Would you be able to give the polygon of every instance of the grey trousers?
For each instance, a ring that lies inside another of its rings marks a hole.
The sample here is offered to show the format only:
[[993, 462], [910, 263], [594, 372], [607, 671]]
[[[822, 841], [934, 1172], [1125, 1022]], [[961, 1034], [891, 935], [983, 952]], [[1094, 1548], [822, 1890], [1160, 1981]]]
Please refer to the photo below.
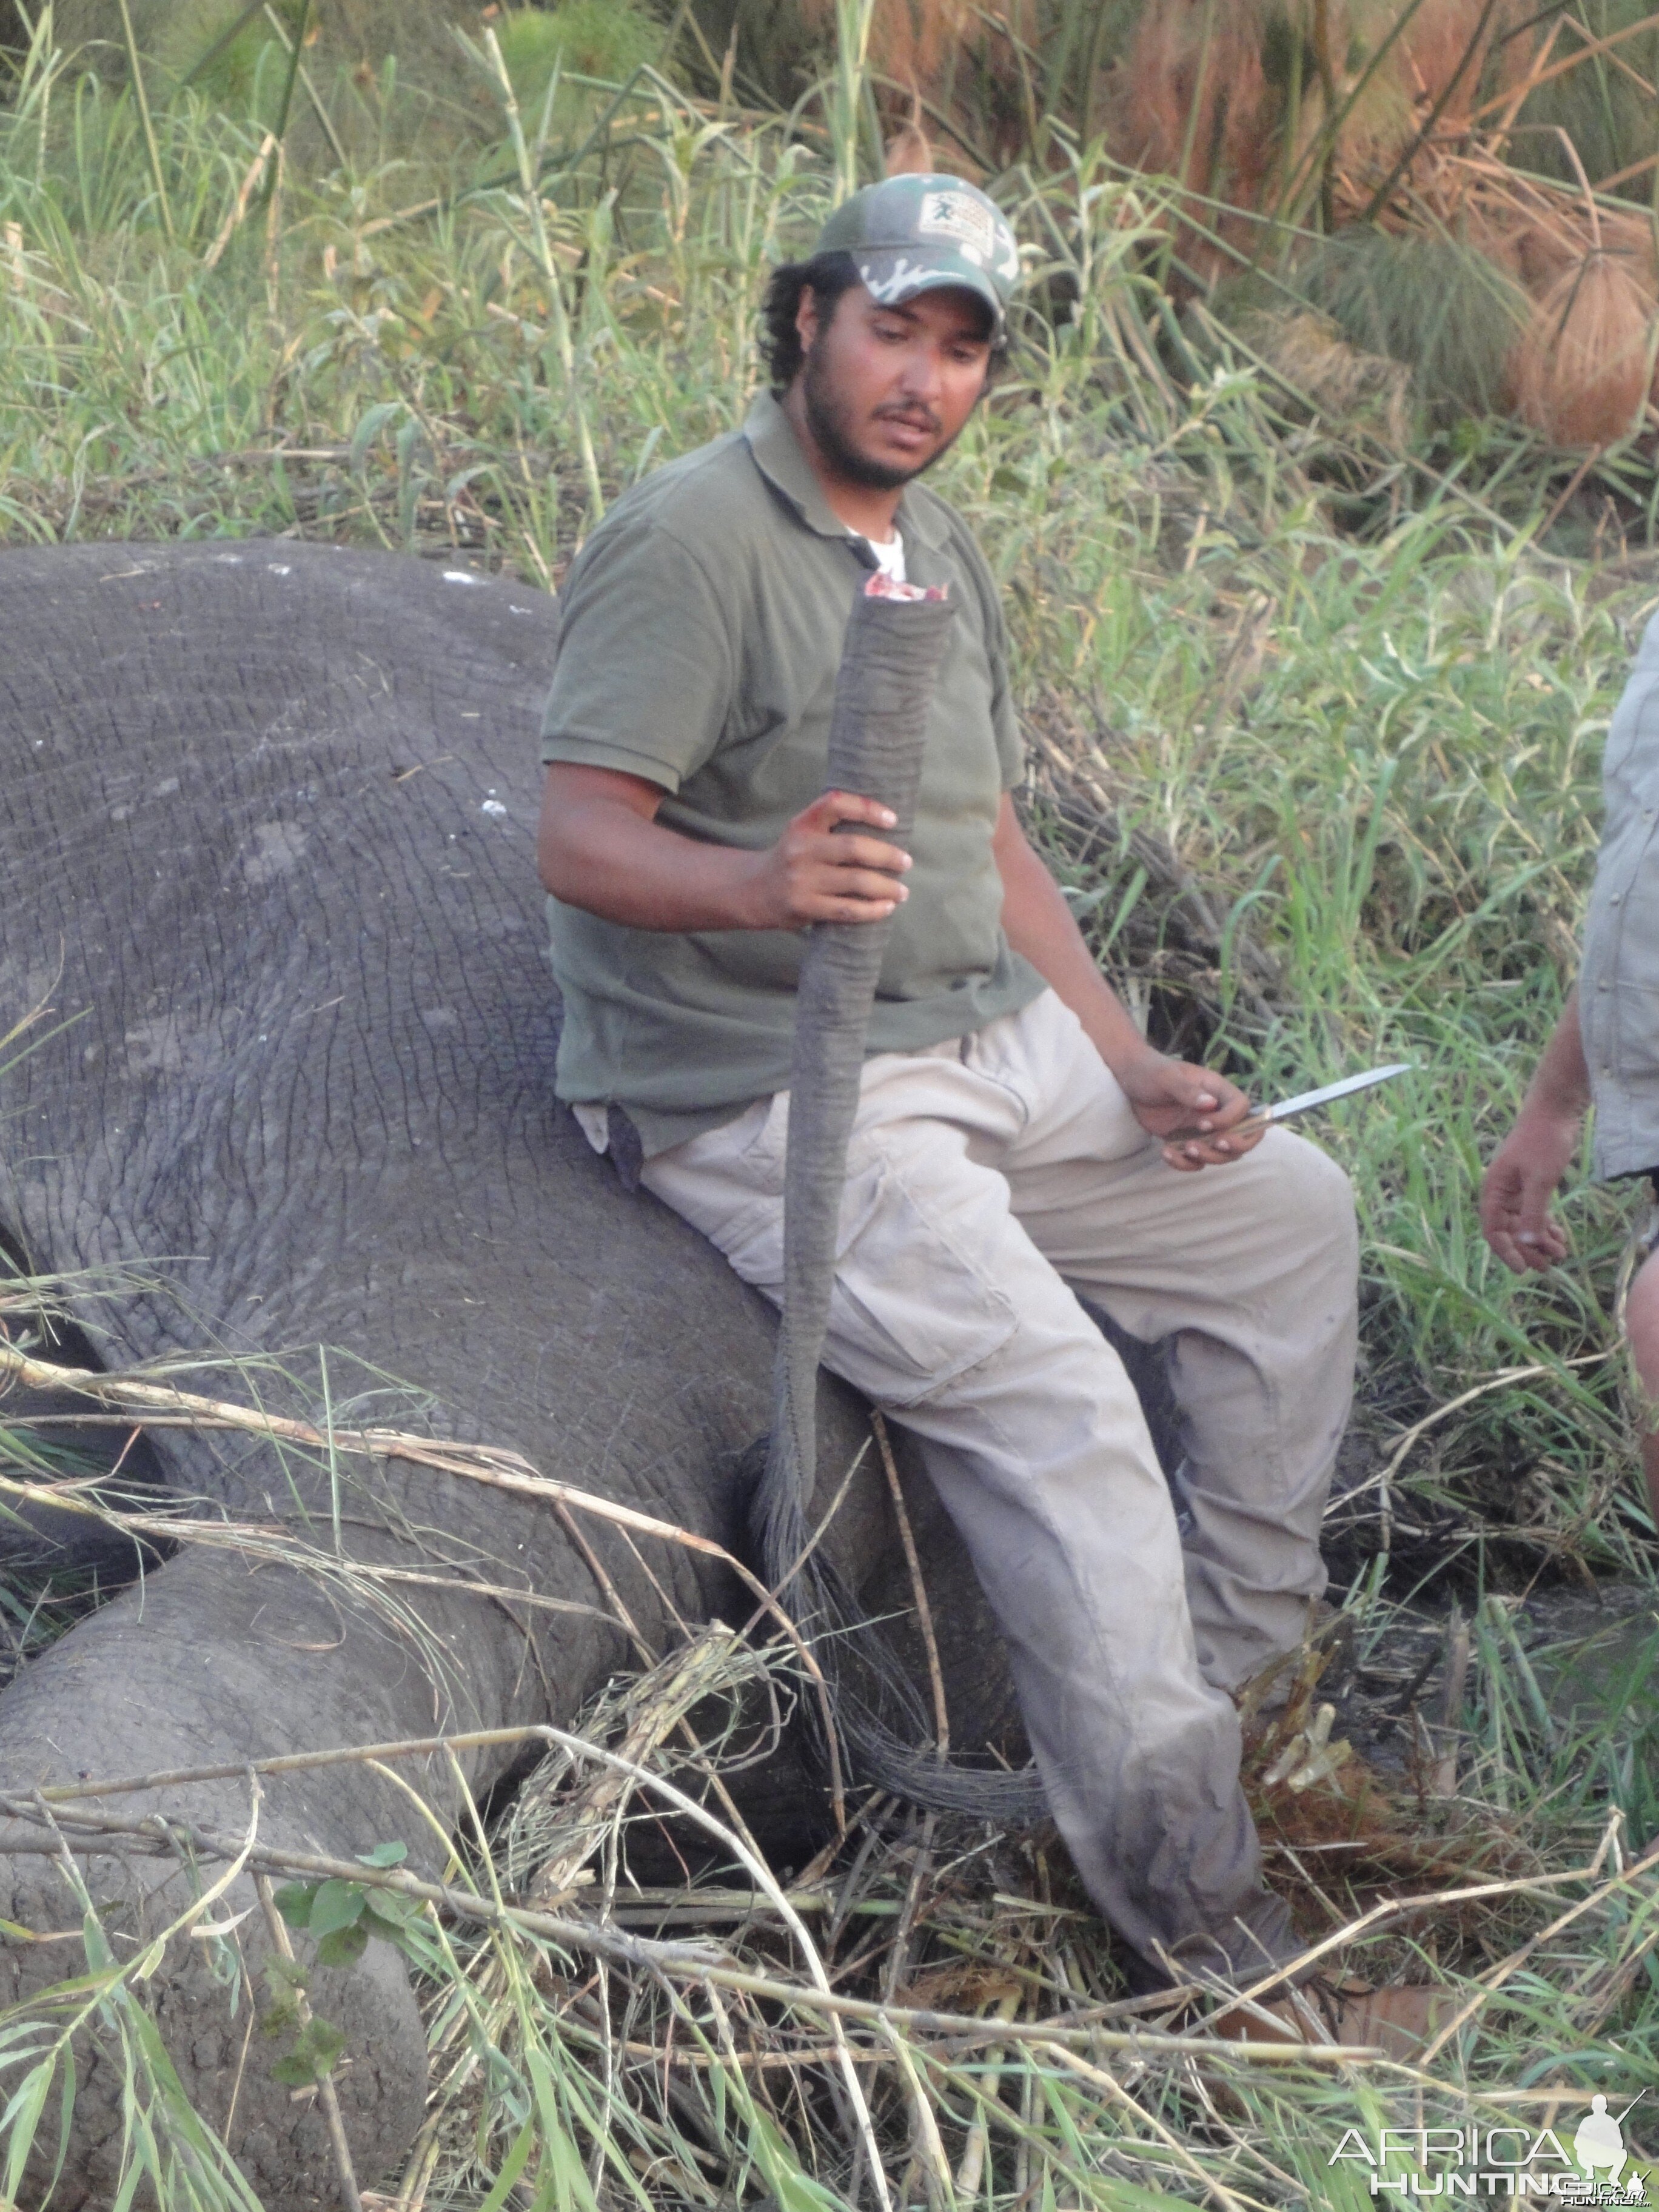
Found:
[[[1006, 1636], [1024, 1715], [1056, 1820], [1089, 1891], [1110, 1923], [1154, 1970], [1250, 1974], [1297, 1950], [1282, 1905], [1261, 1886], [1259, 1845], [1239, 1782], [1239, 1723], [1228, 1692], [1297, 1641], [1325, 1579], [1317, 1537], [1331, 1470], [1349, 1407], [1355, 1351], [1357, 1237], [1347, 1179], [1322, 1152], [1280, 1130], [1239, 1162], [1183, 1176], [1164, 1163], [1068, 1008], [1048, 992], [1019, 1012], [924, 1053], [879, 1055], [866, 1063], [844, 1190], [826, 1363], [914, 1432]], [[744, 1280], [780, 1297], [787, 1092], [647, 1162], [644, 1182], [715, 1243]], [[1184, 1547], [1134, 1389], [1071, 1287], [1076, 1285], [1140, 1340], [1165, 1341], [1182, 1431], [1191, 1527]]]

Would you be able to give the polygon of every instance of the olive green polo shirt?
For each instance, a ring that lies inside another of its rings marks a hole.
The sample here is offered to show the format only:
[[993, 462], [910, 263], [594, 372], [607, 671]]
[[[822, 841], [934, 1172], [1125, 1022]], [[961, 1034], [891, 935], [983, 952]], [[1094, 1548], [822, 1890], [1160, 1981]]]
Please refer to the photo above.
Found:
[[[790, 820], [822, 793], [837, 668], [852, 604], [874, 563], [868, 544], [834, 517], [778, 401], [763, 395], [742, 428], [661, 468], [623, 495], [574, 562], [561, 595], [556, 667], [544, 722], [544, 761], [599, 766], [649, 780], [666, 793], [656, 819], [684, 837], [759, 851], [775, 844]], [[895, 913], [866, 1041], [869, 1054], [917, 1049], [969, 1032], [1028, 1002], [1045, 987], [1036, 971], [1009, 947], [1000, 925], [1002, 888], [991, 844], [1002, 794], [1021, 775], [1022, 750], [1008, 690], [1005, 632], [994, 580], [963, 521], [937, 495], [912, 484], [896, 513], [911, 583], [947, 585], [957, 611], [929, 720], [905, 903]], [[551, 954], [566, 1008], [556, 1081], [569, 1103], [623, 1107], [637, 1127], [647, 1156], [734, 1117], [753, 1101], [787, 1086], [802, 933], [786, 931], [644, 932], [550, 899]]]

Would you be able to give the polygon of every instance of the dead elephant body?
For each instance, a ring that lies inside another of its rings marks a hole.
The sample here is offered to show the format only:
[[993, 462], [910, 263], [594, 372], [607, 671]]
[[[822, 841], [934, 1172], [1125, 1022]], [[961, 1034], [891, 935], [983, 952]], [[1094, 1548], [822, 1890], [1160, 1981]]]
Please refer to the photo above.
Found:
[[[539, 788], [532, 740], [551, 656], [551, 608], [531, 592], [387, 559], [299, 546], [57, 548], [1, 554], [9, 635], [0, 677], [0, 1031], [44, 1000], [54, 1012], [9, 1052], [0, 1091], [0, 1232], [32, 1273], [127, 1270], [121, 1293], [78, 1311], [111, 1366], [177, 1352], [270, 1359], [259, 1395], [287, 1413], [405, 1422], [386, 1377], [420, 1386], [434, 1432], [517, 1449], [544, 1472], [726, 1542], [736, 1540], [733, 1459], [766, 1424], [773, 1322], [708, 1246], [653, 1200], [627, 1197], [552, 1099], [555, 1014], [530, 846]], [[154, 1441], [164, 1479], [234, 1515], [295, 1526], [397, 1581], [395, 1616], [334, 1581], [191, 1544], [52, 1649], [0, 1700], [0, 1790], [570, 1717], [630, 1652], [592, 1573], [547, 1504], [392, 1459], [332, 1496], [325, 1471], [241, 1440], [169, 1431]], [[396, 1955], [379, 1944], [318, 1998], [348, 2039], [339, 2093], [365, 2186], [393, 2163], [419, 2122], [426, 2064], [416, 2008]], [[394, 1837], [429, 1868], [427, 1828], [393, 1784], [354, 1765], [270, 1782], [259, 1813], [265, 1841], [346, 1857]], [[271, 2081], [257, 2038], [237, 2094], [232, 2148], [273, 2208], [333, 2202], [337, 2183], [322, 2116]], [[223, 2121], [246, 2028], [191, 1943], [143, 1991], [198, 2109]], [[644, 1640], [663, 1650], [684, 1618], [732, 1617], [743, 1595], [718, 1562], [661, 1546], [647, 1565], [596, 1525], [586, 1532]], [[981, 1738], [1001, 1709], [981, 1600], [924, 1486], [915, 1504], [937, 1581], [959, 1741]], [[108, 2203], [119, 2160], [121, 2079], [108, 2057], [85, 2055], [60, 2206]], [[112, 1850], [82, 1861], [120, 1942], [167, 1925], [191, 1893], [179, 1867]], [[9, 1827], [0, 1869], [0, 1917], [43, 1932], [78, 1928], [80, 1908], [36, 1832]], [[898, 1553], [873, 1488], [843, 1510], [842, 1560], [884, 1609], [905, 1592], [878, 1584]], [[126, 1815], [162, 1809], [219, 1832], [246, 1828], [247, 1785], [230, 1781], [121, 1799]], [[77, 1971], [78, 1942], [0, 1949], [7, 2002]], [[865, 1433], [860, 1407], [837, 1389], [823, 1407], [825, 1484], [837, 1481]], [[458, 1805], [453, 1776], [436, 1759], [403, 1768], [447, 1826]], [[513, 1754], [471, 1753], [469, 1784], [488, 1786]], [[327, 1371], [293, 1349], [322, 1343], [351, 1356]], [[246, 1399], [250, 1387], [228, 1367], [210, 1387]]]

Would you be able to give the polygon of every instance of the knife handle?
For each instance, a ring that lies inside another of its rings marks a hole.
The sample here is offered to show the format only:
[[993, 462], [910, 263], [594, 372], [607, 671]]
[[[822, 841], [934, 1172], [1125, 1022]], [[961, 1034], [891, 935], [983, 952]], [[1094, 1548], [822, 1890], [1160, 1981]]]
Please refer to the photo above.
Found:
[[1256, 1109], [1238, 1122], [1225, 1129], [1204, 1130], [1194, 1125], [1183, 1126], [1156, 1140], [1163, 1145], [1177, 1145], [1192, 1141], [1208, 1141], [1223, 1137], [1232, 1138], [1253, 1134], [1272, 1125], [1274, 1117], [1268, 1109]]

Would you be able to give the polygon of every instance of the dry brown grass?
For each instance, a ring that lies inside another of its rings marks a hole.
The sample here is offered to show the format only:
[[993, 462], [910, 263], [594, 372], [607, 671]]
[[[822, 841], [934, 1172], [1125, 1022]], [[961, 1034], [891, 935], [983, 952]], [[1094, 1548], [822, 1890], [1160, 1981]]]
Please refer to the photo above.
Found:
[[1265, 362], [1310, 400], [1323, 416], [1368, 434], [1389, 451], [1404, 448], [1411, 435], [1410, 373], [1405, 365], [1384, 356], [1366, 352], [1347, 342], [1328, 316], [1311, 312], [1249, 317], [1242, 331]]
[[[1240, 214], [1202, 216], [1182, 255], [1205, 277], [1223, 272], [1227, 258], [1203, 232], [1218, 228], [1225, 245], [1243, 245], [1256, 234], [1247, 216], [1289, 201], [1298, 175], [1321, 166], [1321, 139], [1335, 130], [1328, 155], [1334, 173], [1374, 173], [1395, 161], [1432, 117], [1439, 134], [1467, 130], [1498, 40], [1521, 20], [1519, 0], [1424, 0], [1374, 72], [1368, 66], [1402, 12], [1393, 0], [1332, 0], [1328, 7], [1308, 2], [1303, 81], [1293, 103], [1268, 75], [1267, 52], [1280, 11], [1260, 0], [1210, 7], [1202, 0], [1154, 0], [1145, 10], [1113, 76], [1109, 111], [1114, 151], [1133, 166], [1175, 176], [1205, 200], [1223, 202]], [[1504, 42], [1497, 71], [1500, 87], [1517, 82], [1536, 39], [1522, 36]]]
[[[1243, 211], [1261, 205], [1273, 165], [1273, 116], [1255, 9], [1246, 7], [1208, 11], [1200, 4], [1148, 8], [1112, 80], [1108, 112], [1109, 136], [1119, 157], [1134, 167], [1176, 177], [1206, 203], [1220, 201]], [[1206, 275], [1218, 273], [1228, 259], [1223, 246], [1246, 248], [1255, 227], [1242, 216], [1206, 210], [1181, 233], [1176, 244], [1182, 261]], [[1210, 228], [1218, 232], [1218, 241], [1204, 236]]]
[[1521, 417], [1553, 443], [1565, 447], [1603, 447], [1637, 431], [1653, 392], [1656, 310], [1659, 308], [1659, 272], [1650, 223], [1600, 204], [1586, 185], [1577, 194], [1518, 174], [1489, 152], [1433, 150], [1423, 160], [1408, 206], [1389, 219], [1404, 228], [1413, 217], [1462, 234], [1523, 289], [1534, 305], [1512, 353], [1508, 378], [1510, 398]]
[[1505, 89], [1521, 80], [1536, 37], [1505, 37], [1537, 9], [1508, 3], [1494, 9], [1483, 23], [1483, 0], [1434, 0], [1419, 11], [1401, 39], [1399, 76], [1414, 106], [1425, 114], [1442, 103], [1442, 125], [1449, 131], [1468, 128], [1487, 67], [1498, 48], [1498, 85]]
[[[988, 41], [1002, 46], [1001, 26], [1028, 42], [1040, 35], [1036, 0], [888, 0], [877, 7], [872, 23], [870, 61], [878, 76], [948, 99], [951, 75], [964, 50], [982, 47]], [[801, 19], [810, 30], [821, 33], [834, 30], [836, 0], [799, 0]]]
[[[1528, 95], [1563, 70], [1597, 62], [1587, 32], [1565, 52], [1559, 20], [1544, 24], [1526, 0], [1423, 0], [1403, 24], [1404, 0], [1303, 0], [1300, 85], [1285, 82], [1283, 8], [1269, 0], [1147, 0], [1100, 81], [1100, 106], [1113, 154], [1128, 166], [1176, 179], [1189, 196], [1171, 201], [1172, 286], [1188, 291], [1229, 276], [1261, 252], [1262, 215], [1322, 216], [1328, 226], [1372, 221], [1394, 232], [1460, 239], [1486, 255], [1531, 301], [1503, 380], [1503, 399], [1551, 443], [1598, 450], [1640, 431], [1650, 398], [1659, 277], [1650, 223], [1599, 200], [1571, 147], [1578, 189], [1540, 181], [1514, 165], [1540, 145], [1516, 125]], [[1060, 18], [1033, 0], [888, 0], [873, 19], [872, 63], [889, 83], [911, 87], [908, 119], [894, 112], [888, 171], [967, 163], [940, 123], [953, 112], [966, 122], [971, 87], [989, 70], [1030, 65]], [[1251, 341], [1325, 412], [1401, 445], [1407, 428], [1399, 365], [1294, 310], [1278, 331], [1255, 327]], [[800, 0], [807, 21], [828, 25], [833, 0]]]
[[[1252, 1712], [1250, 1692], [1242, 1702], [1246, 1747], [1243, 1776], [1270, 1872], [1308, 1941], [1409, 1889], [1438, 1891], [1487, 1880], [1519, 1881], [1542, 1871], [1542, 1861], [1515, 1829], [1478, 1802], [1456, 1796], [1456, 1739], [1449, 1761], [1442, 1741], [1416, 1717], [1405, 1763], [1390, 1772], [1372, 1765], [1341, 1735], [1337, 1705], [1321, 1703], [1327, 1680], [1342, 1672], [1329, 1640], [1317, 1634], [1286, 1666], [1291, 1687], [1281, 1710], [1269, 1716]], [[1482, 1923], [1490, 1908], [1479, 1899], [1470, 1900], [1456, 1926], [1468, 1934]]]
[[1555, 444], [1570, 447], [1601, 447], [1627, 436], [1638, 426], [1652, 386], [1656, 302], [1650, 256], [1640, 272], [1629, 262], [1594, 248], [1581, 263], [1564, 270], [1538, 298], [1530, 325], [1517, 351], [1516, 399], [1521, 416]]

